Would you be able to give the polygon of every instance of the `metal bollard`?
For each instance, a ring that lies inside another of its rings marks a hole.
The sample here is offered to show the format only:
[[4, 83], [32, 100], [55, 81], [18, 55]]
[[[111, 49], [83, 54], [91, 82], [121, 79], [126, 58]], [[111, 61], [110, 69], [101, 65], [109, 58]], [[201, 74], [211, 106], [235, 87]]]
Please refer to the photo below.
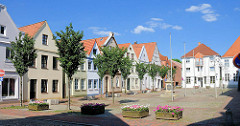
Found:
[[225, 119], [225, 125], [228, 126], [234, 126], [233, 120], [232, 111], [231, 112], [230, 108], [228, 108], [225, 114], [226, 114]]

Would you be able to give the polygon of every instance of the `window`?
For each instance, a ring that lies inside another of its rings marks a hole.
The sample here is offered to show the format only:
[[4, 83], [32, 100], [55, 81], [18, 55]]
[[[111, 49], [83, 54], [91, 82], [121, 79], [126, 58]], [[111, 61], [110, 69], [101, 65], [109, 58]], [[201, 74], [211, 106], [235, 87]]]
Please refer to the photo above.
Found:
[[120, 87], [119, 81], [119, 77], [116, 77], [116, 87]]
[[46, 79], [42, 79], [41, 82], [41, 93], [47, 93], [47, 80]]
[[174, 66], [174, 70], [175, 69], [178, 67]]
[[57, 69], [58, 63], [57, 57], [53, 57], [53, 69]]
[[198, 77], [194, 77], [194, 82], [196, 85], [197, 78]]
[[215, 59], [212, 57], [210, 57], [210, 60], [213, 61]]
[[48, 56], [42, 55], [42, 57], [41, 68], [45, 68], [46, 69], [47, 68], [47, 64]]
[[31, 64], [30, 67], [35, 68], [36, 64], [35, 66], [36, 62], [35, 60], [37, 59], [34, 59]]
[[186, 63], [190, 63], [190, 59], [186, 59]]
[[47, 45], [47, 43], [48, 35], [43, 34], [42, 37], [42, 43], [43, 45]]
[[75, 79], [75, 85], [74, 83], [75, 87], [75, 90], [78, 90], [79, 89], [78, 80], [79, 79]]
[[230, 74], [228, 73], [226, 74], [225, 75], [225, 81], [230, 81]]
[[93, 61], [88, 61], [88, 70], [91, 70], [92, 62]]
[[200, 72], [202, 71], [202, 67], [197, 67], [199, 73]]
[[96, 55], [97, 51], [97, 49], [93, 49], [93, 54]]
[[52, 87], [52, 92], [58, 92], [58, 80], [53, 80]]
[[97, 85], [98, 81], [97, 79], [94, 79], [94, 89], [97, 89]]
[[84, 62], [81, 66], [81, 69], [83, 72], [84, 68]]
[[138, 86], [138, 78], [135, 78], [135, 86]]
[[210, 83], [215, 83], [215, 76], [210, 76]]
[[214, 67], [210, 67], [210, 71], [215, 71], [215, 68]]
[[224, 60], [224, 65], [225, 67], [229, 67], [229, 60]]
[[6, 49], [6, 59], [12, 58], [11, 57], [11, 52], [7, 47]]
[[190, 72], [190, 68], [186, 68], [186, 72]]
[[88, 89], [91, 89], [92, 87], [92, 80], [89, 79], [88, 82]]
[[127, 51], [127, 57], [129, 57], [129, 53]]
[[14, 96], [15, 94], [15, 79], [9, 78], [4, 78], [2, 82], [2, 96]]
[[81, 90], [85, 90], [85, 79], [81, 79]]
[[94, 70], [97, 70], [97, 67], [94, 63]]
[[205, 79], [207, 79], [205, 75], [204, 78], [204, 84], [206, 84], [207, 80]]
[[134, 54], [132, 52], [131, 57], [131, 59], [134, 60]]
[[186, 84], [190, 84], [191, 82], [191, 78], [190, 77], [186, 77]]
[[7, 28], [1, 25], [0, 29], [1, 27], [0, 32], [0, 34], [5, 35], [6, 31], [5, 32], [6, 29]]

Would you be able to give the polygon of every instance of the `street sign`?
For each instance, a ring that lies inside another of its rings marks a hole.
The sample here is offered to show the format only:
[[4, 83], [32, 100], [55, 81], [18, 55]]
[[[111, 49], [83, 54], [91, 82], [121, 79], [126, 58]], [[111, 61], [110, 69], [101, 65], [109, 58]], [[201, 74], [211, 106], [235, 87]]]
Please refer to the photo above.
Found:
[[0, 70], [0, 77], [3, 77], [5, 75], [5, 71], [1, 69]]
[[[3, 81], [3, 77], [0, 77], [0, 81]], [[0, 86], [1, 86], [1, 85], [0, 84]]]
[[234, 56], [233, 61], [234, 66], [240, 69], [240, 53], [238, 53], [238, 54]]

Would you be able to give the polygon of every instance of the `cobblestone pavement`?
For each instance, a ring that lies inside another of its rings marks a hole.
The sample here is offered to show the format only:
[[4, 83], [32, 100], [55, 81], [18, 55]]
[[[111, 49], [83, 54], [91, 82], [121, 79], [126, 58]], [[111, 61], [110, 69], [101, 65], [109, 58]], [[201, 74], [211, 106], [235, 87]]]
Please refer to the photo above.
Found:
[[[22, 125], [20, 122], [23, 122], [23, 125], [27, 124], [27, 122], [35, 122], [40, 125], [78, 125], [64, 122], [58, 122], [50, 121], [49, 119], [53, 120], [57, 120], [71, 122], [89, 124], [93, 124], [105, 126], [124, 126], [126, 125], [139, 126], [178, 125], [180, 126], [185, 125], [223, 125], [225, 122], [225, 112], [228, 107], [232, 109], [234, 123], [237, 125], [239, 124], [240, 116], [240, 107], [238, 107], [240, 102], [240, 93], [235, 90], [237, 89], [225, 89], [222, 95], [220, 88], [218, 91], [219, 94], [217, 100], [214, 94], [215, 94], [213, 89], [197, 89], [196, 91], [193, 89], [187, 89], [186, 95], [188, 96], [184, 97], [184, 89], [176, 89], [174, 96], [174, 102], [171, 101], [171, 96], [169, 93], [165, 93], [165, 91], [155, 92], [144, 94], [131, 95], [127, 95], [115, 98], [115, 104], [112, 104], [112, 98], [103, 98], [99, 100], [85, 100], [82, 98], [77, 97], [72, 99], [72, 107], [73, 112], [66, 111], [66, 103], [62, 103], [59, 105], [54, 105], [50, 106], [50, 110], [46, 111], [37, 112], [29, 111], [25, 109], [20, 110], [0, 109], [0, 122], [5, 122], [1, 125], [5, 125], [9, 123], [11, 124]], [[157, 105], [166, 105], [179, 106], [184, 108], [183, 117], [182, 119], [176, 121], [168, 120], [156, 120], [153, 110]], [[121, 107], [126, 105], [130, 105], [133, 104], [150, 104], [150, 115], [146, 117], [141, 119], [137, 119], [123, 118], [121, 114]], [[89, 102], [106, 103], [104, 104], [108, 105], [104, 114], [94, 116], [84, 115], [80, 114], [80, 105], [83, 103], [87, 103]], [[13, 103], [7, 104], [0, 105], [0, 107], [12, 105]], [[28, 124], [32, 125], [33, 123]]]

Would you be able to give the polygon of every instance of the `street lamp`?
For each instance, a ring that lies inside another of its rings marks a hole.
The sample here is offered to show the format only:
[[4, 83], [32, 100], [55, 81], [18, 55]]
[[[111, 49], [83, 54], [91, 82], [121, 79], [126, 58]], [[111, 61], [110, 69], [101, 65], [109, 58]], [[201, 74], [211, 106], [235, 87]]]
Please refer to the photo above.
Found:
[[[214, 66], [215, 78], [214, 77], [215, 81], [214, 85], [215, 91], [215, 96], [217, 99], [217, 95], [216, 82], [217, 75], [216, 71], [216, 67], [218, 64], [219, 68], [223, 65], [222, 64], [220, 57], [216, 56], [214, 56], [214, 60], [211, 61], [212, 65]], [[219, 79], [221, 82], [220, 78]], [[221, 78], [221, 75], [220, 76]]]

